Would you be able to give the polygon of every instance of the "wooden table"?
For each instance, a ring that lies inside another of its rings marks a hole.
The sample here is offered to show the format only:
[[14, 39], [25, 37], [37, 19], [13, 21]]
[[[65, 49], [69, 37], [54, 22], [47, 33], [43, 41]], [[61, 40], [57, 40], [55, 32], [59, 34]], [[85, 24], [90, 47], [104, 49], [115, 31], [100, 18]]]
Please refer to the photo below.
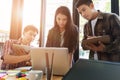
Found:
[[[54, 76], [53, 75], [52, 80], [62, 80], [62, 76]], [[46, 75], [44, 75], [42, 80], [46, 80]]]
[[[53, 76], [51, 80], [62, 80], [62, 76]], [[7, 80], [9, 79], [12, 80], [16, 80], [18, 79], [14, 76], [10, 77], [7, 77]], [[45, 74], [42, 78], [42, 80], [47, 80]], [[1, 80], [1, 79], [0, 78], [0, 80]]]

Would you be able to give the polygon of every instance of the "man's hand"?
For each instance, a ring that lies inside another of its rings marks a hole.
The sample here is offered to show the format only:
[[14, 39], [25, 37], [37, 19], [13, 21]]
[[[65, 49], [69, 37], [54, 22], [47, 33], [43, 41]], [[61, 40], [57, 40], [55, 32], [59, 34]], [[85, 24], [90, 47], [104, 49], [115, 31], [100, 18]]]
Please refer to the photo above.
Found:
[[100, 45], [97, 46], [93, 44], [90, 43], [85, 46], [90, 50], [94, 51], [98, 51], [102, 52], [105, 48], [105, 45], [99, 41], [98, 44]]
[[18, 55], [16, 56], [21, 55], [25, 55], [29, 53], [27, 52], [26, 52], [24, 48], [19, 46], [20, 45], [14, 44], [13, 44], [12, 48], [14, 55]]

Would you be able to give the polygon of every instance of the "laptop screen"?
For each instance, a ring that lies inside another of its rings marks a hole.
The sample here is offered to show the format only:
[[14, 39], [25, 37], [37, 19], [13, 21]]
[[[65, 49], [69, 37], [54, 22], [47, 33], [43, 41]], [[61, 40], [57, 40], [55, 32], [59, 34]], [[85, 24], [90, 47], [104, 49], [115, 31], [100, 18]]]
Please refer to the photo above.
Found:
[[31, 54], [32, 69], [35, 70], [42, 70], [45, 74], [46, 62], [46, 53], [48, 53], [49, 60], [49, 64], [51, 64], [52, 56], [53, 52], [54, 53], [53, 62], [53, 74], [56, 75], [65, 75], [67, 73], [71, 66], [69, 64], [69, 59], [68, 48], [63, 48], [49, 47], [41, 47], [37, 48], [31, 48], [30, 54]]

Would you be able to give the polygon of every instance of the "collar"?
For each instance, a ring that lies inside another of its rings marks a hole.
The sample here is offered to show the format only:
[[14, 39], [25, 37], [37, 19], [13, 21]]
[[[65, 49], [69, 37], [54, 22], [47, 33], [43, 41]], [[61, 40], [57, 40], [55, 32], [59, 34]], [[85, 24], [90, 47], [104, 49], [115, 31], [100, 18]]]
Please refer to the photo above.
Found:
[[98, 11], [98, 19], [103, 19], [103, 14], [100, 10], [96, 10]]

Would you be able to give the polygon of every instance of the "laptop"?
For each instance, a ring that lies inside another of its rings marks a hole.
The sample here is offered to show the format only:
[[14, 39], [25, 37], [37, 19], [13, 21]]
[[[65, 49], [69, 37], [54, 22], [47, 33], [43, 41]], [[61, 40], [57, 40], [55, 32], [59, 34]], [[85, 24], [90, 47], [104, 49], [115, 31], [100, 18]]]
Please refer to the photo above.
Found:
[[51, 64], [52, 56], [53, 52], [54, 53], [53, 64], [53, 75], [65, 75], [67, 73], [71, 66], [69, 64], [69, 59], [68, 48], [63, 48], [49, 47], [39, 47], [35, 48], [31, 48], [30, 54], [31, 56], [32, 69], [35, 70], [42, 70], [44, 74], [46, 70], [45, 71], [46, 67], [46, 53], [48, 53], [49, 63], [50, 64]]
[[103, 61], [97, 60], [80, 59], [79, 59], [72, 67], [63, 78], [62, 80], [120, 80], [120, 63], [114, 62]]

